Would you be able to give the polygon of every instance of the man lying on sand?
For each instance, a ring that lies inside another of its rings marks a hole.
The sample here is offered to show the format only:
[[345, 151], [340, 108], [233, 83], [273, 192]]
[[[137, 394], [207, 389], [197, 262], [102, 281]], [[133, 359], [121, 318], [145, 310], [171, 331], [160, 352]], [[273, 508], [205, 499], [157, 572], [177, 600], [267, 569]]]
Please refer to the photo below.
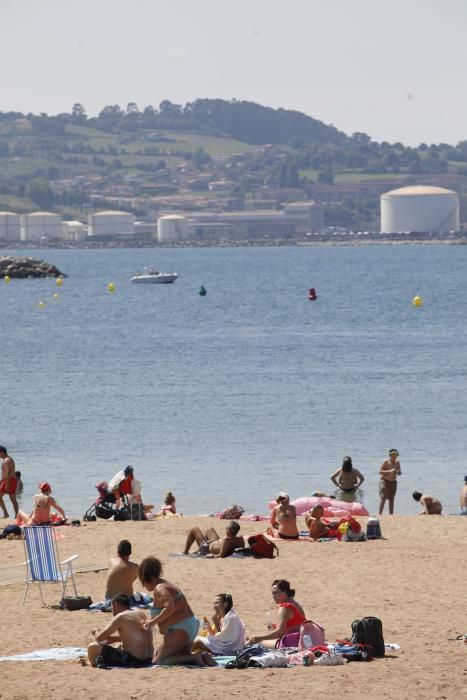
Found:
[[245, 547], [244, 537], [237, 535], [241, 527], [236, 521], [231, 521], [226, 528], [226, 537], [220, 538], [218, 534], [213, 528], [209, 528], [204, 534], [199, 527], [194, 527], [189, 531], [185, 545], [184, 554], [188, 555], [192, 544], [196, 541], [199, 547], [198, 554], [203, 556], [207, 556], [213, 558], [224, 558], [233, 554], [235, 549]]
[[439, 499], [429, 495], [425, 495], [415, 490], [412, 495], [415, 501], [419, 502], [422, 506], [422, 511], [419, 513], [420, 515], [425, 514], [429, 515], [434, 514], [442, 514], [442, 505]]
[[[138, 667], [151, 664], [154, 652], [152, 631], [144, 628], [147, 618], [144, 612], [140, 610], [130, 610], [130, 599], [127, 595], [120, 593], [113, 597], [112, 606], [113, 620], [101, 631], [92, 631], [96, 641], [91, 643], [88, 647], [88, 657], [92, 666], [101, 666]], [[121, 642], [121, 647], [111, 646], [116, 642]]]

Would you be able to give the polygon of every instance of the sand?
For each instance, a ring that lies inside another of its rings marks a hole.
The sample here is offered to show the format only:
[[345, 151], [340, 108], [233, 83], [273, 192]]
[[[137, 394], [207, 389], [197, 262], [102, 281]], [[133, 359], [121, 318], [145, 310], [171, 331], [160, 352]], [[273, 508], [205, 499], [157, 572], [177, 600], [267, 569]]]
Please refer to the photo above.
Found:
[[[384, 516], [381, 520], [384, 541], [357, 543], [279, 542], [280, 556], [273, 560], [232, 559], [208, 560], [167, 556], [172, 552], [181, 551], [187, 529], [197, 523], [203, 528], [213, 525], [222, 531], [223, 521], [198, 517], [169, 518], [163, 521], [119, 523], [99, 521], [76, 528], [60, 528], [65, 537], [58, 543], [63, 557], [79, 553], [78, 565], [106, 564], [120, 539], [127, 538], [133, 543], [135, 561], [151, 553], [163, 559], [166, 577], [182, 587], [197, 616], [209, 615], [215, 593], [231, 592], [235, 607], [251, 634], [264, 632], [267, 611], [273, 608], [269, 585], [276, 577], [289, 579], [309, 617], [324, 624], [329, 642], [350, 634], [351, 621], [369, 614], [381, 618], [386, 642], [398, 642], [402, 648], [370, 663], [353, 663], [337, 667], [253, 670], [183, 669], [100, 670], [82, 666], [76, 661], [0, 663], [0, 697], [18, 700], [24, 698], [145, 698], [153, 695], [164, 699], [187, 698], [301, 698], [319, 693], [328, 698], [442, 698], [467, 697], [467, 644], [450, 639], [467, 632], [467, 618], [465, 613], [467, 518], [455, 517]], [[90, 640], [90, 629], [106, 625], [108, 614], [81, 611], [71, 612], [41, 607], [38, 588], [32, 586], [25, 607], [21, 607], [23, 583], [0, 586], [2, 655], [21, 653], [52, 646], [85, 646]], [[100, 600], [104, 592], [106, 572], [76, 574], [78, 593]], [[24, 561], [22, 541], [0, 541], [0, 584], [6, 567]], [[52, 605], [59, 602], [59, 589], [54, 585], [45, 586], [46, 601]], [[264, 531], [264, 523], [241, 523], [244, 533]]]

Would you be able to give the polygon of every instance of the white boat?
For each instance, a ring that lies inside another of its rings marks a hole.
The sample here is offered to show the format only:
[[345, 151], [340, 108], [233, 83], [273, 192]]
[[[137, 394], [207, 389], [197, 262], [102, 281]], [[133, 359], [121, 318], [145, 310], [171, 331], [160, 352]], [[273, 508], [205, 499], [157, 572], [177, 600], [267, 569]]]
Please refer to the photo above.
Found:
[[159, 271], [153, 269], [149, 269], [141, 273], [137, 272], [131, 279], [131, 283], [139, 283], [162, 284], [169, 284], [174, 282], [178, 278], [178, 274], [174, 272], [170, 273], [159, 272]]

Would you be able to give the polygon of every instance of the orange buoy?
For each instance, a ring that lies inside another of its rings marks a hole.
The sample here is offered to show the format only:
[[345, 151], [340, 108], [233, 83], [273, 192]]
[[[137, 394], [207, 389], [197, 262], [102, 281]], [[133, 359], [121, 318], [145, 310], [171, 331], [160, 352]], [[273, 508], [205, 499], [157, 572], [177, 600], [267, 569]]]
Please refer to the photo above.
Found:
[[308, 294], [308, 299], [311, 300], [316, 300], [317, 298], [316, 292], [315, 288], [310, 288]]

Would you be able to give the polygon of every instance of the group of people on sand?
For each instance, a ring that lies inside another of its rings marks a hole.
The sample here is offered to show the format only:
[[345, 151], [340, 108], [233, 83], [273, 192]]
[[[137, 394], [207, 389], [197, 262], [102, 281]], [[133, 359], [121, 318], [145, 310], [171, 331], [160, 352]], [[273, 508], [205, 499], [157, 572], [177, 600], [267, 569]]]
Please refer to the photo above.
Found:
[[[274, 648], [283, 635], [299, 631], [301, 625], [307, 618], [302, 605], [295, 601], [295, 592], [286, 579], [273, 580], [271, 593], [276, 607], [276, 621], [270, 623], [267, 633], [246, 636], [245, 625], [234, 609], [232, 596], [229, 592], [216, 594], [213, 601], [213, 614], [210, 620], [205, 615], [202, 634], [200, 630], [203, 625], [194, 612], [184, 593], [177, 585], [163, 577], [163, 568], [160, 560], [152, 556], [144, 558], [139, 565], [130, 560], [132, 550], [130, 542], [123, 540], [118, 544], [117, 556], [110, 561], [105, 594], [111, 596], [113, 618], [102, 630], [92, 630], [93, 641], [88, 645], [88, 657], [91, 665], [101, 667], [112, 666], [137, 667], [152, 664], [174, 665], [215, 666], [214, 654], [234, 654], [243, 648], [246, 642], [250, 644], [260, 642], [267, 647]], [[137, 579], [143, 587], [153, 595], [153, 601], [148, 610], [132, 608], [133, 586]], [[162, 638], [161, 646], [155, 651], [153, 640], [153, 629], [157, 627]]]

